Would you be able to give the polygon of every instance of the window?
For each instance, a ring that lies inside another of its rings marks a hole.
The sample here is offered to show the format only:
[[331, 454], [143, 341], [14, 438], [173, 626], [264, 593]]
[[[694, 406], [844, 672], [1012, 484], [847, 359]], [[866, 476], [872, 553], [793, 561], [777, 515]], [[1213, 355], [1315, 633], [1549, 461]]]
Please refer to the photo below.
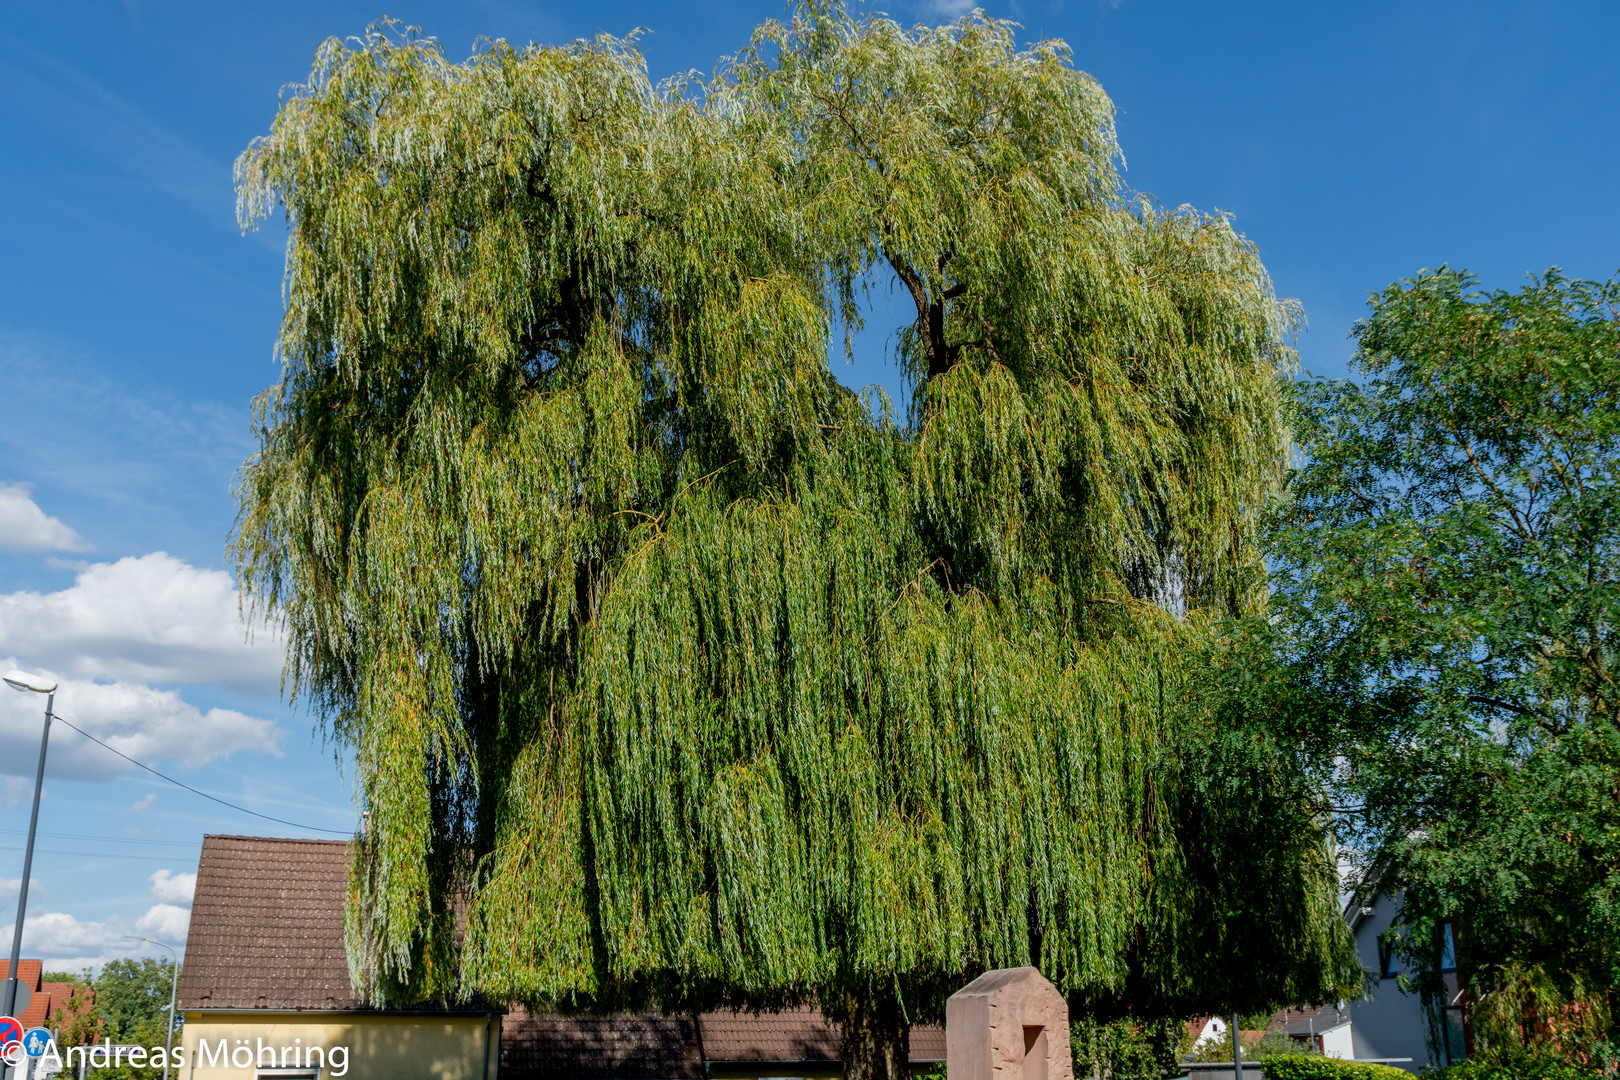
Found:
[[1448, 1065], [1465, 1060], [1467, 1056], [1462, 1009], [1460, 1005], [1449, 1005], [1442, 1010], [1442, 1048], [1445, 1064]]
[[1455, 946], [1452, 922], [1448, 921], [1442, 926], [1440, 954], [1440, 972], [1456, 972]]
[[1394, 978], [1400, 974], [1400, 968], [1398, 956], [1396, 955], [1393, 943], [1380, 940], [1378, 944], [1379, 960], [1380, 964], [1379, 973], [1381, 979]]
[[257, 1069], [254, 1075], [256, 1080], [320, 1080], [321, 1074], [320, 1068], [273, 1068]]

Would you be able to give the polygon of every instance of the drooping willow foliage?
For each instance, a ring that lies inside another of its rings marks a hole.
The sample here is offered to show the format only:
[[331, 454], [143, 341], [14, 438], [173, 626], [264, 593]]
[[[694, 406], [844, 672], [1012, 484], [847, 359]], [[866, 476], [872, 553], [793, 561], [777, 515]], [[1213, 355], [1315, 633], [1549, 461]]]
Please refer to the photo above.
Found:
[[[1293, 312], [1275, 298], [1256, 252], [1223, 218], [1163, 209], [1122, 189], [1109, 99], [1054, 41], [1019, 49], [1010, 25], [977, 16], [929, 30], [809, 6], [764, 27], [710, 79], [653, 87], [631, 39], [518, 49], [498, 41], [453, 64], [435, 43], [385, 25], [350, 45], [331, 40], [237, 167], [244, 223], [284, 210], [289, 224], [280, 384], [260, 398], [260, 450], [242, 476], [237, 554], [245, 593], [289, 622], [289, 679], [353, 751], [368, 828], [355, 865], [349, 932], [356, 974], [378, 1000], [442, 995], [675, 1008], [816, 998], [854, 1032], [878, 1001], [894, 1030], [983, 966], [1031, 962], [1086, 1001], [1188, 1006], [1243, 994], [1331, 997], [1346, 979], [1330, 866], [1309, 819], [1269, 841], [1279, 877], [1255, 881], [1247, 917], [1217, 895], [1187, 837], [1216, 819], [1177, 783], [1175, 689], [1212, 616], [1262, 604], [1255, 521], [1279, 487], [1287, 446], [1279, 394]], [[860, 322], [863, 282], [892, 274], [918, 313], [898, 339], [912, 394], [899, 413], [838, 384], [828, 346]], [[1211, 944], [1247, 933], [1278, 944], [1276, 970], [1222, 974]]]

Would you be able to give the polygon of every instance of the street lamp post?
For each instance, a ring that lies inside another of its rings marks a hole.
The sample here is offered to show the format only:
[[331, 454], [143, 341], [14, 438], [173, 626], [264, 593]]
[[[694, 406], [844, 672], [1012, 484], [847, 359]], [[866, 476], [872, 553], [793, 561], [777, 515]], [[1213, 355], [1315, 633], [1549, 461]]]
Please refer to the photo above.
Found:
[[10, 958], [9, 978], [6, 985], [4, 1015], [14, 1015], [17, 989], [20, 983], [20, 951], [43, 780], [51, 718], [57, 684], [45, 678], [19, 671], [12, 671], [4, 676], [4, 682], [15, 690], [47, 694], [47, 699], [31, 814], [25, 849], [25, 857], [19, 889], [19, 897]]
[[173, 959], [171, 970], [171, 998], [169, 1007], [168, 1024], [163, 1080], [169, 1080], [177, 991], [177, 982], [179, 966], [177, 954], [173, 948], [159, 941], [134, 935], [127, 935], [128, 937], [155, 945], [170, 952]]

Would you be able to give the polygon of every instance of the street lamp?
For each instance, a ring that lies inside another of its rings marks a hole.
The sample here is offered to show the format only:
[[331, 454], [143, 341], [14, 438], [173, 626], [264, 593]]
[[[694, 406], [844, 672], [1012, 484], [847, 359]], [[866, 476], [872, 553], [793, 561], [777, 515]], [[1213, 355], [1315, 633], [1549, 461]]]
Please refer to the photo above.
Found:
[[56, 683], [42, 677], [19, 671], [11, 671], [4, 676], [4, 682], [15, 690], [47, 694], [43, 734], [41, 742], [29, 830], [27, 836], [22, 876], [19, 888], [19, 900], [10, 959], [10, 977], [6, 986], [4, 1015], [13, 1015], [20, 978], [20, 948], [29, 884], [48, 740]]
[[4, 1016], [14, 1015], [18, 987], [20, 983], [20, 949], [29, 884], [48, 740], [56, 683], [36, 675], [14, 670], [4, 676], [3, 681], [15, 690], [47, 694], [44, 723], [36, 777], [36, 782], [26, 846], [10, 960], [9, 978], [6, 984]]
[[177, 954], [173, 948], [159, 941], [134, 935], [125, 935], [134, 940], [139, 940], [165, 949], [170, 952], [173, 959], [171, 971], [171, 999], [169, 1008], [168, 1025], [164, 1071], [164, 1080], [168, 1080], [170, 1072], [170, 1060], [172, 1056], [172, 1042], [176, 1003], [177, 980], [179, 966]]

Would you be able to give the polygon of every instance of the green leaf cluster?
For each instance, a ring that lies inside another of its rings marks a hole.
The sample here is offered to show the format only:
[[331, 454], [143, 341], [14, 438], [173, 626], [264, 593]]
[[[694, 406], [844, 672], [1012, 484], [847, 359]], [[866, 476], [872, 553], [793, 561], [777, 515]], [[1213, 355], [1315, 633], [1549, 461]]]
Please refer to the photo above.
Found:
[[1400, 896], [1395, 942], [1415, 972], [1411, 980], [1432, 1004], [1442, 993], [1442, 931], [1449, 924], [1479, 1045], [1567, 1042], [1591, 1048], [1612, 1036], [1620, 988], [1620, 700], [1614, 677], [1620, 637], [1620, 283], [1585, 282], [1550, 272], [1518, 291], [1482, 291], [1468, 274], [1444, 268], [1393, 285], [1375, 297], [1357, 330], [1359, 382], [1317, 381], [1300, 386], [1297, 429], [1306, 464], [1291, 481], [1292, 500], [1276, 528], [1273, 623], [1245, 631], [1258, 657], [1272, 650], [1284, 664], [1249, 680], [1251, 716], [1272, 716], [1271, 731], [1327, 764], [1348, 835], [1366, 862], [1365, 886]]
[[[175, 972], [173, 961], [148, 958], [122, 958], [107, 962], [93, 981], [95, 1012], [101, 1023], [89, 1041], [163, 1048], [168, 1037], [168, 1011]], [[162, 1067], [124, 1065], [92, 1069], [89, 1074], [99, 1080], [155, 1080], [163, 1074]], [[174, 1045], [181, 1045], [181, 1018], [176, 1017]]]
[[1398, 1068], [1374, 1063], [1358, 1062], [1315, 1055], [1284, 1054], [1280, 1055], [1267, 1055], [1261, 1058], [1264, 1075], [1269, 1080], [1402, 1080], [1412, 1074]]
[[1087, 1019], [1072, 1022], [1070, 1040], [1075, 1076], [1107, 1080], [1155, 1080], [1175, 1073], [1177, 1051], [1186, 1033], [1186, 1023], [1172, 1018], [1145, 1021], [1123, 1018], [1106, 1022]]
[[1518, 1051], [1507, 1053], [1488, 1053], [1448, 1067], [1424, 1073], [1428, 1080], [1588, 1080], [1609, 1074], [1596, 1064], [1585, 1063], [1574, 1057], [1546, 1052], [1532, 1053]]
[[[1278, 795], [1275, 775], [1243, 764], [1211, 807], [1174, 702], [1214, 613], [1258, 611], [1264, 597], [1258, 526], [1285, 475], [1283, 384], [1295, 311], [1277, 300], [1255, 250], [1224, 220], [1128, 195], [1119, 181], [1111, 102], [1056, 41], [1018, 47], [1011, 25], [976, 15], [933, 29], [803, 5], [705, 78], [652, 86], [631, 38], [520, 48], [496, 41], [456, 64], [432, 41], [385, 24], [353, 44], [331, 41], [236, 168], [244, 223], [284, 210], [289, 225], [281, 382], [258, 403], [259, 450], [242, 471], [235, 552], [247, 601], [286, 620], [290, 681], [353, 751], [368, 828], [357, 848], [348, 917], [355, 978], [376, 1001], [469, 996], [599, 1006], [817, 1000], [836, 1017], [881, 1001], [899, 1030], [983, 967], [1031, 963], [1097, 1011], [1336, 997], [1353, 969], [1319, 821], [1304, 813], [1277, 852], [1243, 819], [1242, 792]], [[871, 274], [892, 274], [917, 311], [897, 339], [910, 390], [904, 409], [840, 386], [827, 359], [841, 327], [848, 349]], [[1211, 954], [1242, 939], [1279, 963], [1233, 981]], [[1277, 873], [1241, 888], [1246, 857]]]

